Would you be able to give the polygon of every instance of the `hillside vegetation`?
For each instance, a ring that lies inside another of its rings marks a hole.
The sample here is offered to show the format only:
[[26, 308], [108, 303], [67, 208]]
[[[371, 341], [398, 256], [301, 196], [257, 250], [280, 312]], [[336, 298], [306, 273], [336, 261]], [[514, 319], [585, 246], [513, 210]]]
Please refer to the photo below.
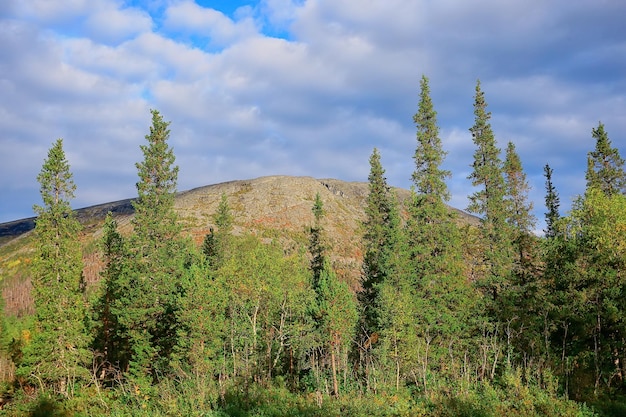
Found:
[[76, 190], [61, 138], [53, 144], [38, 176], [43, 204], [34, 206], [37, 218], [0, 225], [0, 264], [4, 299], [0, 357], [3, 406], [10, 415], [399, 416], [619, 416], [626, 410], [626, 297], [626, 172], [601, 123], [591, 132], [597, 146], [588, 155], [585, 194], [575, 200], [569, 216], [559, 214], [559, 195], [552, 182], [553, 170], [546, 164], [546, 236], [534, 236], [535, 224], [527, 179], [514, 144], [509, 142], [503, 155], [496, 145], [484, 94], [477, 82], [471, 135], [476, 148], [470, 177], [473, 188], [467, 214], [448, 206], [447, 171], [440, 167], [445, 157], [427, 79], [423, 76], [415, 124], [417, 129], [412, 191], [393, 189], [387, 184], [379, 150], [373, 149], [367, 183], [348, 183], [337, 180], [279, 176], [229, 182], [176, 193], [178, 167], [169, 144], [169, 123], [155, 110], [138, 169], [137, 198], [74, 211], [69, 206]]

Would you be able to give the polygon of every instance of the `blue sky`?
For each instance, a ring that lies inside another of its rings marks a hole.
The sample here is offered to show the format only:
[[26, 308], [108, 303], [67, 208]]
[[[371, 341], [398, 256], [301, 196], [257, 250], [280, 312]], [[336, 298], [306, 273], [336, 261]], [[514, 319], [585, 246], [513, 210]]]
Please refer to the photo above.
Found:
[[587, 152], [595, 147], [590, 131], [602, 120], [614, 146], [626, 157], [626, 3], [621, 0], [510, 0], [443, 1], [417, 0], [281, 0], [237, 1], [3, 0], [0, 9], [0, 222], [32, 216], [32, 205], [41, 203], [36, 179], [51, 144], [61, 136], [77, 187], [74, 208], [136, 196], [136, 168], [150, 123], [150, 108], [157, 108], [171, 124], [171, 140], [180, 168], [178, 190], [231, 180], [279, 174], [366, 181], [372, 148], [379, 147], [389, 183], [409, 189], [416, 141], [412, 116], [417, 110], [420, 76], [427, 75], [447, 155], [445, 167], [453, 172], [449, 182], [453, 206], [465, 209], [468, 195], [475, 191], [467, 179], [474, 149], [469, 130], [473, 122], [473, 98], [476, 79], [480, 79], [492, 116], [491, 122], [501, 150], [514, 141], [533, 189], [531, 194], [541, 230], [544, 210], [544, 164], [551, 164], [564, 213], [574, 197], [583, 192]]

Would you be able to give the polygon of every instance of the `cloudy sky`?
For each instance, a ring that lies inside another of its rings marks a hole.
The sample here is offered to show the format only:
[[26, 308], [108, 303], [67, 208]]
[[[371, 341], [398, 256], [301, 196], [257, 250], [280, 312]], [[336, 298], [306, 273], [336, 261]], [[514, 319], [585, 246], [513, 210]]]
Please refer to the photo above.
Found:
[[257, 1], [99, 0], [1, 0], [0, 9], [0, 223], [33, 215], [32, 205], [41, 203], [36, 177], [52, 143], [61, 137], [78, 188], [74, 208], [135, 196], [136, 168], [150, 123], [150, 108], [158, 109], [171, 124], [171, 140], [180, 170], [178, 190], [237, 179], [283, 174], [366, 182], [369, 169], [368, 158], [374, 147], [379, 147], [389, 183], [409, 188], [416, 142], [412, 116], [417, 110], [420, 76], [428, 76], [447, 157], [445, 167], [451, 170], [452, 205], [464, 209], [473, 190], [467, 179], [474, 149], [470, 133], [476, 79], [480, 79], [492, 116], [492, 125], [502, 150], [510, 140], [516, 145], [533, 190], [531, 194], [539, 220], [543, 220], [545, 192], [543, 166], [549, 162], [565, 213], [574, 197], [584, 191], [586, 155], [595, 145], [590, 132], [602, 120], [614, 146], [626, 157], [626, 3], [622, 0], [472, 0], [261, 0]]

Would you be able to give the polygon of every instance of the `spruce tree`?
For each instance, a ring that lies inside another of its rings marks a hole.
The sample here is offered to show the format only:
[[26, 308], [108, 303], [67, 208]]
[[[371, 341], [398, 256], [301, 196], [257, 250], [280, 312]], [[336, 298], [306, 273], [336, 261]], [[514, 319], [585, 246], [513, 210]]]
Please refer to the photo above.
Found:
[[546, 229], [544, 229], [544, 233], [547, 238], [553, 238], [556, 234], [556, 223], [560, 217], [559, 211], [560, 201], [559, 196], [552, 180], [553, 170], [547, 163], [544, 167], [544, 175], [546, 179], [545, 186], [546, 191], [545, 202], [546, 209], [548, 210], [545, 214]]
[[[544, 348], [542, 341], [542, 332], [545, 328], [544, 319], [547, 311], [540, 280], [538, 241], [532, 232], [536, 221], [532, 211], [533, 205], [528, 200], [528, 193], [530, 189], [520, 158], [513, 143], [508, 141], [503, 171], [506, 188], [506, 201], [508, 205], [508, 216], [507, 221], [510, 228], [512, 243], [514, 248], [513, 265], [510, 283], [500, 301], [500, 317], [505, 324], [504, 331], [506, 335], [507, 351], [507, 365], [511, 366], [515, 358], [514, 353], [519, 353], [527, 357], [531, 355], [531, 346], [538, 346]], [[540, 352], [544, 349], [533, 349], [541, 358]]]
[[316, 193], [314, 204], [312, 210], [314, 217], [314, 225], [310, 228], [309, 243], [309, 251], [311, 255], [311, 268], [313, 275], [313, 279], [312, 284], [315, 289], [318, 286], [320, 275], [324, 265], [325, 257], [325, 248], [322, 239], [323, 228], [322, 223], [322, 219], [325, 214], [320, 194]]
[[83, 264], [79, 235], [81, 227], [70, 206], [76, 188], [63, 148], [63, 141], [59, 138], [50, 150], [37, 179], [41, 186], [40, 191], [44, 206], [35, 205], [34, 209], [38, 216], [36, 222], [36, 251], [32, 279], [35, 314], [35, 333], [32, 341], [25, 349], [23, 361], [18, 373], [39, 385], [43, 385], [65, 396], [72, 396], [77, 383], [86, 381], [89, 376], [86, 366], [92, 358], [88, 349], [90, 338], [86, 329], [87, 309], [83, 292], [82, 277]]
[[362, 289], [358, 296], [363, 312], [364, 336], [366, 340], [378, 331], [379, 293], [380, 286], [391, 273], [390, 257], [395, 249], [399, 225], [399, 217], [396, 199], [387, 183], [384, 175], [385, 171], [381, 164], [379, 151], [375, 147], [370, 158], [370, 173], [368, 178], [369, 190], [366, 202], [366, 219], [363, 225], [365, 230], [364, 235], [364, 254], [362, 276]]
[[215, 223], [218, 228], [216, 232], [212, 227], [206, 236], [203, 243], [202, 250], [212, 270], [217, 270], [223, 261], [229, 246], [229, 236], [232, 230], [233, 217], [228, 202], [227, 194], [223, 193], [215, 216]]
[[166, 369], [169, 356], [176, 343], [176, 312], [180, 285], [179, 281], [184, 271], [186, 249], [180, 235], [181, 230], [174, 207], [178, 167], [174, 166], [175, 156], [168, 144], [169, 134], [169, 122], [165, 122], [157, 110], [152, 110], [152, 125], [146, 139], [149, 144], [140, 146], [145, 159], [137, 165], [139, 180], [137, 184], [138, 198], [132, 202], [136, 213], [132, 221], [133, 232], [129, 240], [126, 277], [121, 288], [121, 297], [115, 302], [115, 311], [130, 350], [129, 364], [132, 377], [140, 378], [149, 377], [154, 380]]
[[500, 156], [500, 149], [497, 147], [495, 137], [490, 124], [491, 113], [487, 111], [487, 103], [479, 81], [477, 81], [474, 107], [475, 122], [470, 130], [476, 149], [474, 153], [473, 172], [467, 177], [472, 181], [472, 185], [480, 189], [469, 197], [470, 203], [467, 210], [481, 216], [481, 235], [487, 246], [483, 257], [486, 268], [486, 276], [478, 285], [495, 301], [509, 274], [511, 267], [511, 257], [510, 236], [507, 221], [506, 190], [503, 175], [503, 166]]
[[506, 191], [509, 207], [508, 224], [520, 233], [526, 234], [531, 233], [537, 221], [532, 213], [533, 208], [533, 204], [529, 201], [528, 196], [530, 189], [520, 158], [513, 143], [508, 141], [505, 157], [504, 168]]
[[125, 258], [127, 254], [126, 241], [119, 232], [117, 222], [110, 211], [106, 216], [103, 228], [103, 234], [100, 245], [104, 263], [104, 268], [101, 273], [101, 288], [98, 299], [94, 307], [96, 319], [96, 337], [94, 341], [95, 349], [101, 356], [99, 362], [100, 370], [98, 378], [113, 377], [121, 369], [120, 365], [128, 360], [130, 354], [124, 339], [120, 337], [123, 332], [118, 321], [115, 306], [116, 300], [122, 296], [120, 286], [125, 278]]
[[621, 157], [617, 148], [613, 148], [602, 123], [599, 123], [597, 128], [592, 129], [592, 136], [596, 141], [595, 150], [588, 153], [586, 174], [587, 188], [595, 187], [599, 189], [609, 196], [618, 193], [622, 193], [626, 192], [626, 174], [624, 170], [624, 159]]
[[462, 272], [463, 264], [459, 232], [454, 213], [445, 205], [450, 196], [445, 179], [450, 176], [450, 172], [441, 168], [446, 155], [440, 139], [435, 110], [432, 102], [427, 78], [423, 76], [420, 84], [421, 88], [418, 110], [414, 117], [417, 130], [417, 144], [414, 156], [413, 191], [408, 210], [409, 216], [406, 227], [410, 253], [412, 276], [411, 280], [414, 294], [415, 330], [418, 340], [413, 348], [423, 353], [414, 355], [419, 360], [413, 369], [424, 389], [428, 389], [427, 382], [432, 376], [434, 371], [445, 368], [451, 369], [450, 359], [455, 360], [449, 353], [451, 347], [465, 336], [467, 314], [469, 314], [472, 297]]

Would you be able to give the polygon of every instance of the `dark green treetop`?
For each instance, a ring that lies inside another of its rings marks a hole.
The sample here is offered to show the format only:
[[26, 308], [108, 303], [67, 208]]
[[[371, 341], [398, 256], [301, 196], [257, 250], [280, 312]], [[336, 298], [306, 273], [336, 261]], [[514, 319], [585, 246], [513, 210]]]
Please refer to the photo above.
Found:
[[423, 76], [420, 82], [420, 99], [417, 112], [413, 117], [417, 130], [417, 147], [414, 155], [415, 169], [412, 175], [412, 180], [417, 193], [425, 194], [442, 201], [449, 201], [450, 195], [445, 180], [451, 175], [450, 171], [441, 169], [441, 165], [447, 153], [443, 150], [436, 118], [436, 114], [430, 95], [430, 90], [427, 77]]
[[596, 141], [595, 150], [588, 153], [586, 174], [587, 188], [598, 188], [606, 194], [610, 195], [618, 193], [624, 193], [626, 190], [626, 174], [624, 171], [624, 159], [621, 157], [617, 148], [613, 148], [610, 140], [604, 128], [604, 125], [600, 122], [597, 128], [592, 129], [592, 136]]
[[544, 175], [546, 179], [545, 186], [546, 192], [545, 201], [545, 205], [548, 211], [545, 214], [546, 227], [544, 231], [546, 237], [554, 237], [556, 233], [555, 227], [557, 222], [560, 217], [559, 211], [560, 201], [558, 193], [552, 180], [553, 169], [547, 163], [544, 167]]

